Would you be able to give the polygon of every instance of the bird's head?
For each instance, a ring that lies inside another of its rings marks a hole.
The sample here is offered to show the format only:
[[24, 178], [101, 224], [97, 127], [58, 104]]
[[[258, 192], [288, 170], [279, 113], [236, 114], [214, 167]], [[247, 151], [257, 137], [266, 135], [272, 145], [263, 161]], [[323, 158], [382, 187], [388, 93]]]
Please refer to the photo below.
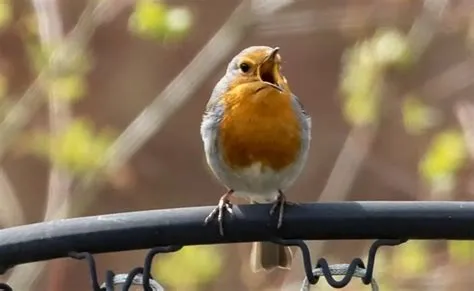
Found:
[[227, 68], [226, 76], [230, 81], [230, 87], [235, 88], [245, 84], [246, 89], [257, 93], [264, 90], [273, 90], [277, 92], [288, 92], [289, 89], [286, 78], [281, 74], [281, 60], [278, 47], [273, 48], [266, 46], [253, 46], [243, 50], [232, 59]]

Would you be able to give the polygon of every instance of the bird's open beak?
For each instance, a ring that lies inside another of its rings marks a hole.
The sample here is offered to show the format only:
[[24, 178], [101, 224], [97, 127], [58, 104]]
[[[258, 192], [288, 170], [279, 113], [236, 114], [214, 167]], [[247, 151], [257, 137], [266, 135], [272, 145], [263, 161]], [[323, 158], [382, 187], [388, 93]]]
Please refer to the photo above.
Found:
[[258, 67], [258, 75], [261, 81], [273, 87], [279, 91], [284, 91], [279, 84], [280, 74], [279, 69], [275, 61], [275, 58], [280, 48], [276, 47], [271, 52]]

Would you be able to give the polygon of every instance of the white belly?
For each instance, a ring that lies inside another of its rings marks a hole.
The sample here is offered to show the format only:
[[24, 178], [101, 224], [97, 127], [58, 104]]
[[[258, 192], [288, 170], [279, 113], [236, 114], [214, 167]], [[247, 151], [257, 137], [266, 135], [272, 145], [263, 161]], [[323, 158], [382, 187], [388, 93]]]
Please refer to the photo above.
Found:
[[263, 167], [261, 163], [253, 163], [251, 166], [239, 171], [237, 175], [238, 179], [233, 183], [234, 195], [240, 197], [251, 199], [256, 202], [264, 203], [273, 201], [277, 198], [279, 189], [283, 188], [282, 185], [287, 185], [290, 177], [286, 171], [276, 172], [269, 168]]

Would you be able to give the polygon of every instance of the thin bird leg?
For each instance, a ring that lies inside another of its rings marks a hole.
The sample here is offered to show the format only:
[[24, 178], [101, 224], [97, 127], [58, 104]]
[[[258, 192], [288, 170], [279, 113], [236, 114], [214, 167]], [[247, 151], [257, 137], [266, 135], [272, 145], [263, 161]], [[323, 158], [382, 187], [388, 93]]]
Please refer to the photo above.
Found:
[[270, 215], [273, 215], [278, 208], [278, 218], [277, 229], [278, 229], [282, 226], [284, 209], [285, 208], [285, 204], [289, 205], [293, 205], [296, 204], [288, 201], [287, 201], [286, 197], [282, 191], [278, 189], [278, 196], [276, 201], [274, 202], [270, 211]]
[[218, 205], [213, 209], [213, 210], [206, 218], [204, 222], [204, 224], [208, 224], [211, 220], [217, 217], [217, 220], [219, 224], [219, 231], [222, 236], [224, 235], [223, 225], [224, 213], [227, 212], [231, 215], [233, 214], [232, 209], [232, 205], [229, 200], [230, 196], [234, 193], [234, 190], [230, 189], [220, 198]]

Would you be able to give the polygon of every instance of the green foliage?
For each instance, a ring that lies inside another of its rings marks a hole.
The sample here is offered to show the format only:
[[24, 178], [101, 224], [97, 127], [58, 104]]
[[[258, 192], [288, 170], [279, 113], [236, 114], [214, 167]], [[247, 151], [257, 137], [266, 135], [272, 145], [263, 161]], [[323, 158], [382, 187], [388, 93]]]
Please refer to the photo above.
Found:
[[37, 72], [41, 71], [47, 63], [48, 61], [48, 56], [43, 51], [40, 44], [35, 40], [31, 40], [33, 41], [26, 41], [25, 44], [26, 51], [29, 58], [32, 69], [36, 71]]
[[345, 54], [343, 60], [343, 69], [340, 86], [340, 89], [344, 97], [343, 104], [343, 113], [345, 117], [352, 125], [359, 126], [370, 124], [376, 122], [378, 115], [380, 99], [380, 87], [383, 82], [383, 77], [385, 70], [392, 66], [404, 66], [409, 63], [410, 57], [410, 51], [405, 36], [395, 30], [385, 29], [381, 29], [370, 39], [358, 43]]
[[[152, 274], [154, 278], [159, 278], [158, 280], [169, 286], [174, 290], [194, 290], [200, 285], [212, 282], [218, 276], [222, 269], [222, 258], [216, 246], [187, 246], [177, 252], [158, 257], [153, 263]], [[186, 275], [183, 275], [182, 270], [186, 270]]]
[[189, 29], [192, 23], [192, 16], [190, 11], [186, 8], [181, 7], [169, 8], [163, 2], [152, 0], [138, 0], [135, 5], [135, 8], [129, 20], [129, 29], [134, 33], [144, 38], [151, 39], [157, 39], [161, 40], [168, 39], [176, 39], [184, 36]]
[[341, 85], [341, 90], [344, 96], [343, 111], [345, 117], [352, 125], [359, 126], [373, 123], [376, 120], [380, 96], [379, 91], [379, 86], [381, 82], [381, 70], [382, 68], [373, 56], [373, 54], [370, 42], [366, 41], [357, 45], [348, 52], [344, 57], [344, 64]]
[[412, 55], [410, 49], [409, 44], [405, 35], [396, 30], [392, 29], [382, 28], [377, 31], [372, 40], [372, 42], [374, 57], [378, 63], [384, 66], [404, 67], [412, 63]]
[[419, 165], [419, 170], [422, 176], [434, 187], [452, 187], [454, 176], [458, 170], [462, 167], [466, 160], [467, 156], [467, 150], [462, 133], [458, 130], [454, 129], [449, 129], [437, 134], [432, 140], [426, 152]]
[[52, 45], [45, 45], [40, 43], [38, 34], [37, 19], [36, 13], [32, 12], [21, 17], [21, 35], [24, 41], [27, 53], [33, 70], [39, 72], [47, 67], [52, 65], [51, 62], [55, 60], [54, 71], [49, 70], [49, 77], [45, 89], [54, 96], [67, 101], [76, 101], [85, 95], [87, 88], [87, 83], [86, 76], [92, 68], [92, 56], [81, 48], [67, 47], [65, 43], [60, 43]]
[[75, 101], [80, 100], [81, 97], [84, 96], [87, 90], [87, 83], [85, 77], [80, 74], [70, 74], [72, 75], [58, 77], [54, 78], [50, 81], [50, 89], [49, 87], [51, 93], [58, 98], [68, 101]]
[[72, 122], [63, 132], [55, 136], [51, 136], [43, 133], [38, 133], [34, 136], [32, 146], [33, 151], [43, 156], [47, 156], [52, 162], [73, 172], [78, 174], [82, 174], [92, 170], [101, 168], [106, 151], [110, 146], [113, 140], [111, 133], [106, 131], [97, 132], [91, 123], [81, 119], [77, 119]]
[[0, 30], [4, 28], [9, 25], [12, 21], [13, 15], [13, 9], [12, 5], [11, 0], [0, 0]]
[[425, 241], [413, 240], [398, 246], [393, 249], [393, 258], [391, 261], [392, 264], [391, 268], [393, 272], [403, 277], [419, 276], [429, 270], [429, 259], [428, 242]]
[[410, 95], [403, 100], [402, 109], [403, 120], [404, 126], [407, 132], [414, 135], [418, 135], [424, 133], [428, 129], [432, 127], [436, 123], [437, 119], [437, 112], [432, 108], [423, 103], [420, 99], [414, 96]]
[[448, 252], [451, 260], [459, 264], [463, 264], [472, 263], [472, 262], [474, 258], [474, 242], [470, 241], [448, 241]]

